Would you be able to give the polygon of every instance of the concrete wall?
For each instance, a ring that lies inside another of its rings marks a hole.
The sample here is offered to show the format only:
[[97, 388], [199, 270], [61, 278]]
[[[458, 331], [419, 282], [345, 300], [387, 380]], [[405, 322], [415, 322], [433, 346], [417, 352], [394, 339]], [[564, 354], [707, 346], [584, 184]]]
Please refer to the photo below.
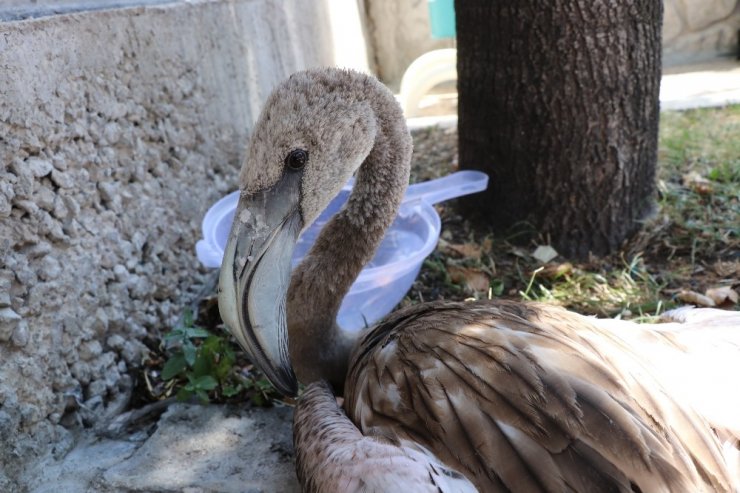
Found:
[[426, 52], [436, 49], [455, 47], [455, 39], [432, 39], [428, 13], [427, 0], [364, 0], [367, 37], [372, 49], [372, 61], [371, 66], [379, 78], [397, 92], [400, 87], [401, 78], [411, 62]]
[[[675, 65], [708, 60], [721, 56], [731, 56], [737, 53], [738, 33], [740, 26], [740, 0], [665, 0], [664, 35], [664, 61], [666, 65]], [[427, 0], [364, 0], [368, 26], [367, 31], [374, 51], [373, 66], [382, 80], [397, 90], [404, 72], [413, 60], [427, 52], [439, 48], [454, 47], [454, 40], [432, 40], [429, 25]]]
[[716, 57], [737, 55], [738, 45], [738, 32], [740, 28], [740, 0], [664, 0], [664, 23], [663, 30], [664, 64], [669, 66], [709, 60]]
[[331, 40], [326, 28], [327, 8], [323, 0], [189, 0], [162, 5], [51, 16], [0, 24], [0, 313], [0, 491], [14, 491], [14, 481], [23, 466], [46, 452], [63, 455], [73, 441], [71, 431], [77, 426], [91, 426], [110, 403], [124, 401], [132, 385], [128, 370], [140, 362], [145, 337], [168, 329], [205, 278], [193, 253], [200, 221], [209, 204], [234, 187], [248, 132], [264, 100], [275, 83], [297, 69], [333, 63]]

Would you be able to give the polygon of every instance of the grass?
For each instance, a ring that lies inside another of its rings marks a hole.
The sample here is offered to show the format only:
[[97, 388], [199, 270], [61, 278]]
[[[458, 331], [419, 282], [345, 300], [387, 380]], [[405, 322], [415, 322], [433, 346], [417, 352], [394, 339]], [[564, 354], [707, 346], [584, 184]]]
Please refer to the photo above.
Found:
[[[740, 105], [720, 108], [661, 113], [658, 173], [658, 212], [622, 250], [610, 256], [575, 265], [556, 259], [545, 264], [533, 257], [536, 246], [547, 243], [546, 239], [538, 238], [526, 245], [517, 244], [510, 238], [498, 238], [475, 231], [449, 206], [440, 208], [447, 237], [424, 265], [418, 281], [404, 303], [412, 303], [437, 299], [461, 299], [500, 296], [512, 299], [532, 300], [561, 305], [579, 312], [602, 316], [652, 320], [663, 311], [681, 303], [680, 294], [686, 290], [703, 292], [708, 288], [728, 285], [737, 287], [740, 274], [740, 122]], [[487, 290], [473, 290], [465, 279], [454, 280], [444, 272], [462, 266], [471, 274], [482, 273], [490, 279]], [[478, 258], [457, 256], [461, 245], [466, 245], [468, 250], [487, 242], [488, 246]], [[439, 142], [445, 133], [426, 130], [419, 137]], [[416, 174], [434, 176], [439, 173], [420, 170]]]
[[683, 112], [663, 112], [661, 121], [658, 176], [659, 204], [664, 217], [663, 222], [670, 226], [670, 255], [688, 252], [694, 264], [698, 255], [706, 257], [727, 255], [738, 251], [740, 234], [740, 136], [740, 104], [722, 109], [701, 109]]

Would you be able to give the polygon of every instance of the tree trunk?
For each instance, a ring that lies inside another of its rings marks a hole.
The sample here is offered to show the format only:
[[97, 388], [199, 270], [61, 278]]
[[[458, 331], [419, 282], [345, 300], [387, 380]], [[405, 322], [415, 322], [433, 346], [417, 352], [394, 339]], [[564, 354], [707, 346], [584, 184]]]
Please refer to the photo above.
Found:
[[458, 57], [460, 167], [479, 169], [491, 175], [487, 193], [472, 195], [463, 205], [498, 231], [526, 221], [550, 237], [555, 248], [565, 256], [578, 257], [611, 252], [639, 227], [641, 221], [652, 212], [654, 203], [654, 179], [657, 151], [661, 54], [662, 1], [649, 0], [456, 0]]

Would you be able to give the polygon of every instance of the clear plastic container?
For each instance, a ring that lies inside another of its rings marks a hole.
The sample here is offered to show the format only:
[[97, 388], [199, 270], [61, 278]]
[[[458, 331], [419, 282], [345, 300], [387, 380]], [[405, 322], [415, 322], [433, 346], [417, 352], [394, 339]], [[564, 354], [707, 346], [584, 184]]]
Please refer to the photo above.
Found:
[[[481, 191], [487, 187], [488, 178], [485, 173], [474, 171], [461, 171], [445, 177], [409, 186], [397, 217], [388, 230], [374, 257], [363, 269], [343, 300], [337, 319], [340, 326], [346, 330], [357, 330], [374, 323], [390, 312], [407, 293], [416, 277], [424, 260], [435, 248], [439, 237], [441, 225], [439, 216], [432, 205], [449, 199]], [[220, 267], [239, 195], [238, 190], [222, 198], [209, 209], [202, 222], [203, 238], [196, 243], [197, 257], [204, 266], [212, 268]], [[292, 261], [294, 267], [302, 260], [324, 225], [345, 203], [351, 192], [353, 182], [349, 182], [319, 217], [299, 238]]]

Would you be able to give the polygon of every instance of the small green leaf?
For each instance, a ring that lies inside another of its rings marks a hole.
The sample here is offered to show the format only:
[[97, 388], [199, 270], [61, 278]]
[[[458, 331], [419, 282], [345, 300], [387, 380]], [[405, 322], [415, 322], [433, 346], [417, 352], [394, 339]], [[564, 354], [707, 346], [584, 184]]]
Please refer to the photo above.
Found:
[[187, 327], [182, 330], [187, 338], [205, 338], [211, 335], [209, 331], [205, 329], [198, 327]]
[[202, 350], [215, 353], [219, 352], [220, 348], [220, 338], [213, 335], [208, 336], [203, 342], [201, 346]]
[[176, 353], [166, 362], [162, 370], [162, 374], [161, 375], [163, 380], [169, 380], [173, 378], [185, 370], [187, 366], [185, 356], [181, 353]]
[[226, 397], [232, 397], [238, 394], [242, 390], [242, 386], [239, 384], [235, 386], [231, 385], [227, 385], [222, 388], [222, 394]]
[[208, 354], [204, 354], [204, 352], [200, 351], [192, 367], [192, 371], [196, 377], [199, 377], [207, 375], [213, 375], [214, 371], [213, 372], [212, 356]]
[[501, 279], [493, 279], [490, 285], [492, 292], [494, 296], [498, 297], [502, 295], [505, 287], [504, 281]]
[[261, 407], [265, 406], [266, 402], [266, 400], [264, 396], [260, 393], [254, 393], [250, 398], [254, 405]]
[[182, 348], [183, 353], [185, 361], [186, 361], [188, 366], [192, 367], [195, 363], [197, 351], [195, 346], [189, 342], [184, 344]]
[[216, 379], [210, 375], [204, 375], [197, 378], [192, 382], [193, 386], [197, 389], [204, 390], [213, 390], [218, 384]]
[[195, 393], [199, 400], [202, 404], [208, 404], [210, 400], [207, 393], [202, 390], [196, 390]]
[[224, 381], [228, 376], [235, 362], [233, 358], [223, 356], [214, 369], [214, 373], [216, 378], [220, 381]]
[[175, 329], [170, 332], [167, 333], [164, 337], [165, 341], [170, 342], [177, 340], [179, 340], [183, 338], [183, 332], [179, 329]]
[[193, 314], [192, 310], [188, 309], [187, 308], [183, 314], [183, 326], [186, 327], [190, 327], [192, 326], [194, 321], [193, 318]]
[[183, 388], [179, 389], [176, 395], [177, 400], [183, 402], [181, 401], [186, 401], [192, 396], [193, 392], [183, 387]]

